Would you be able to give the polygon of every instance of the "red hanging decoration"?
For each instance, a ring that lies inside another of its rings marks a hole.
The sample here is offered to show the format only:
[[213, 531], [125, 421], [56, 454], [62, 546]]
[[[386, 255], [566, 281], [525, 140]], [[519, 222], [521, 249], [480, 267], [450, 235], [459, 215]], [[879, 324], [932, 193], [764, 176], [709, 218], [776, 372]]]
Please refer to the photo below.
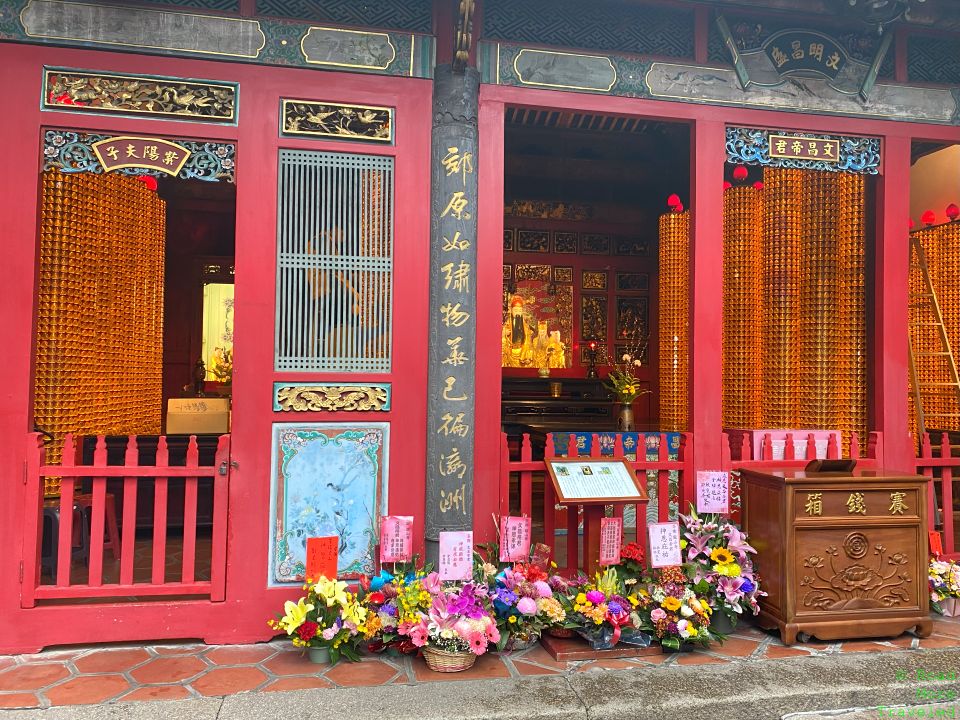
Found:
[[679, 214], [683, 212], [684, 208], [683, 204], [682, 203], [678, 203], [678, 204], [672, 207], [671, 209], [673, 213]]
[[673, 208], [681, 204], [681, 200], [677, 194], [670, 194], [667, 199], [667, 203], [668, 207]]
[[731, 188], [732, 188], [732, 184], [728, 181], [724, 181], [723, 184], [723, 190], [725, 191]]
[[158, 182], [156, 178], [152, 176], [146, 175], [137, 176], [137, 180], [143, 183], [149, 190], [154, 191], [158, 190]]
[[736, 166], [733, 171], [733, 176], [735, 180], [742, 181], [746, 179], [748, 175], [748, 171], [746, 167], [742, 166]]
[[925, 225], [931, 225], [935, 224], [936, 220], [935, 213], [931, 210], [927, 210], [922, 214], [921, 218], [921, 222]]
[[960, 207], [953, 203], [950, 203], [947, 207], [945, 212], [948, 218], [952, 221], [956, 219], [960, 214]]
[[758, 181], [753, 184], [754, 188], [758, 190], [763, 190], [764, 188], [764, 184], [762, 181]]

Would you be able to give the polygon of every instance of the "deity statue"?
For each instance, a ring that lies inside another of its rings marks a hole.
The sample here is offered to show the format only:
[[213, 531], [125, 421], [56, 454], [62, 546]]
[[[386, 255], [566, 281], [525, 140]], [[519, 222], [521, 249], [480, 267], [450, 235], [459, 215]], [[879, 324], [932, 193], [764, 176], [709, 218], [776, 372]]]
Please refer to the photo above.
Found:
[[546, 350], [547, 354], [547, 368], [566, 368], [566, 349], [564, 344], [560, 339], [560, 333], [558, 330], [550, 331], [549, 338]]
[[528, 318], [524, 300], [520, 295], [514, 295], [510, 302], [510, 312], [504, 325], [502, 336], [502, 367], [529, 367], [533, 365], [534, 355], [534, 343]]

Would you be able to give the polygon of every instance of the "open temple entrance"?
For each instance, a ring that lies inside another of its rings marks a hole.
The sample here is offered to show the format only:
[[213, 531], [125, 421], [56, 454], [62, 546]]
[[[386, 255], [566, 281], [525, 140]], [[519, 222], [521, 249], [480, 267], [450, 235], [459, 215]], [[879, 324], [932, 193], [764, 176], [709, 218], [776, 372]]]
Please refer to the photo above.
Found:
[[[683, 249], [662, 241], [689, 222], [683, 206], [690, 194], [690, 134], [687, 125], [624, 116], [525, 108], [507, 108], [505, 120], [505, 166], [501, 421], [513, 456], [518, 456], [524, 436], [529, 436], [533, 457], [566, 454], [572, 436], [579, 452], [588, 454], [596, 437], [601, 454], [612, 454], [618, 437], [628, 458], [658, 458], [662, 436], [676, 460], [687, 396], [685, 351], [689, 310], [686, 276], [690, 269]], [[544, 475], [535, 472], [531, 489], [535, 539], [552, 531], [537, 524], [544, 516]], [[564, 555], [564, 534], [570, 526], [564, 509], [556, 510], [558, 553]], [[657, 511], [657, 472], [649, 473], [650, 513], [655, 522]], [[637, 524], [634, 506], [623, 507], [627, 538], [633, 538]], [[521, 483], [511, 483], [511, 512], [524, 506]], [[672, 512], [676, 515], [676, 472], [672, 472]], [[545, 447], [550, 433], [553, 447]]]
[[[169, 176], [161, 173], [82, 172], [54, 166], [41, 173], [41, 207], [35, 359], [34, 427], [44, 438], [46, 465], [143, 466], [135, 478], [104, 472], [105, 477], [69, 477], [69, 492], [74, 512], [68, 521], [62, 517], [61, 477], [42, 477], [44, 499], [41, 519], [38, 585], [123, 585], [128, 596], [131, 584], [178, 582], [189, 595], [194, 583], [211, 580], [215, 479], [209, 470], [229, 429], [232, 380], [235, 187], [232, 183]], [[57, 565], [68, 555], [71, 561], [68, 573]], [[147, 466], [168, 477], [149, 477]], [[69, 543], [60, 536], [69, 527]], [[185, 467], [198, 468], [191, 478]]]

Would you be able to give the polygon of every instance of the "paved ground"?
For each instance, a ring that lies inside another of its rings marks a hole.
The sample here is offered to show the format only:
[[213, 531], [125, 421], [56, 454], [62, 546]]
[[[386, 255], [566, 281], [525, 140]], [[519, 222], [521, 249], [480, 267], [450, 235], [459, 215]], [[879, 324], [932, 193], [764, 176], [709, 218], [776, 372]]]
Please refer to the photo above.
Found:
[[[924, 703], [924, 692], [960, 690], [956, 680], [918, 680], [918, 673], [960, 673], [960, 621], [937, 619], [934, 636], [923, 641], [909, 635], [889, 640], [805, 644], [787, 648], [774, 636], [749, 627], [738, 632], [722, 647], [681, 655], [651, 655], [631, 660], [557, 663], [540, 647], [516, 654], [483, 656], [469, 672], [449, 675], [429, 672], [421, 659], [373, 657], [358, 664], [342, 663], [333, 668], [313, 665], [283, 642], [244, 646], [162, 645], [63, 649], [23, 656], [0, 656], [0, 707], [39, 709], [0, 713], [2, 719], [61, 720], [96, 718], [187, 718], [195, 720], [318, 716], [316, 708], [323, 708], [323, 718], [379, 718], [389, 708], [393, 717], [442, 718], [586, 718], [694, 718], [778, 719], [791, 713], [862, 707], [860, 714], [840, 715], [845, 720], [860, 720], [907, 715], [881, 715], [876, 708]], [[819, 713], [790, 720], [819, 720], [835, 716]]]

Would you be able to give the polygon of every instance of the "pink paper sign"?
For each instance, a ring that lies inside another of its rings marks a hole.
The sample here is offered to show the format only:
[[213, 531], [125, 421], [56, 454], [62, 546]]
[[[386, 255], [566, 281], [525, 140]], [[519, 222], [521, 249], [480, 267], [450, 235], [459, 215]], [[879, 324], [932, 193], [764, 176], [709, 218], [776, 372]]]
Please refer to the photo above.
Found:
[[531, 517], [521, 517], [503, 516], [500, 521], [500, 550], [499, 561], [504, 562], [523, 562], [528, 560], [530, 552], [531, 540]]
[[614, 517], [609, 518], [605, 517], [601, 518], [600, 533], [600, 551], [599, 564], [602, 566], [619, 564], [621, 557], [620, 550], [621, 550], [623, 530], [623, 519]]
[[664, 567], [682, 565], [680, 541], [679, 523], [673, 522], [671, 523], [657, 523], [648, 525], [648, 533], [650, 549], [650, 561], [652, 567]]
[[729, 472], [697, 471], [696, 486], [697, 496], [696, 507], [698, 513], [716, 513], [727, 514], [729, 510]]
[[383, 516], [381, 520], [380, 537], [380, 563], [388, 563], [409, 562], [412, 556], [413, 536], [413, 516]]
[[448, 531], [439, 533], [439, 580], [464, 580], [468, 581], [472, 579], [473, 559], [473, 531]]

